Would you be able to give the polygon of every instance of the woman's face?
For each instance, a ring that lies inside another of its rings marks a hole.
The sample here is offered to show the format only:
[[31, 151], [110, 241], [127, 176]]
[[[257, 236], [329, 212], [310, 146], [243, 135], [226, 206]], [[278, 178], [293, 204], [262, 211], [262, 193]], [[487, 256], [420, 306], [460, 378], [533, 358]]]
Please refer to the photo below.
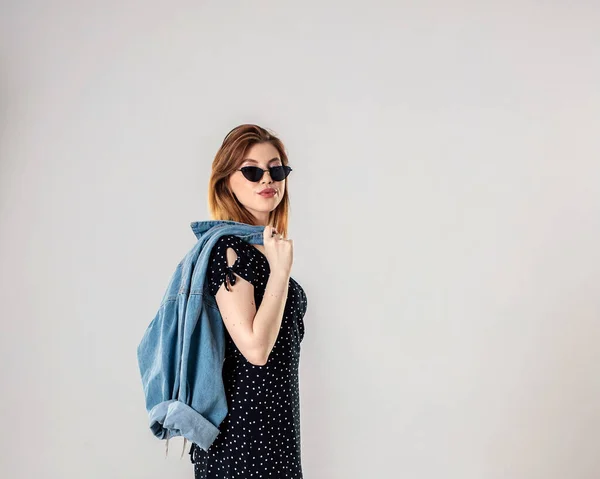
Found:
[[[268, 224], [269, 213], [275, 209], [282, 200], [285, 189], [285, 180], [281, 181], [273, 181], [268, 170], [269, 166], [283, 165], [278, 151], [271, 143], [261, 143], [259, 144], [254, 144], [248, 151], [243, 161], [238, 167], [239, 168], [246, 166], [257, 166], [267, 171], [263, 172], [262, 178], [257, 182], [253, 182], [246, 179], [241, 171], [236, 171], [229, 177], [229, 185], [233, 193], [240, 203], [258, 220], [258, 224], [264, 225]], [[266, 188], [274, 188], [275, 194], [271, 196], [265, 196], [258, 194]]]

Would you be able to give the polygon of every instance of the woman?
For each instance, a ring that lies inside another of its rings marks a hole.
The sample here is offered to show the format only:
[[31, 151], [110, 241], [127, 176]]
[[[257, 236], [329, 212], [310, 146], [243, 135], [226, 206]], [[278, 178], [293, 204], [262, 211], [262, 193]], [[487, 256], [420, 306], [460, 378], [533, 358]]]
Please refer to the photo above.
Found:
[[300, 432], [300, 410], [298, 373], [300, 345], [304, 335], [303, 317], [307, 306], [306, 296], [300, 285], [290, 276], [293, 258], [293, 241], [287, 238], [289, 199], [286, 179], [291, 170], [282, 142], [265, 129], [255, 125], [240, 125], [227, 135], [213, 162], [209, 188], [209, 207], [212, 219], [236, 221], [254, 225], [264, 225], [263, 238], [264, 245], [252, 245], [233, 235], [221, 236], [211, 251], [206, 280], [217, 304], [226, 328], [226, 350], [223, 368], [223, 379], [227, 396], [228, 414], [219, 426], [220, 433], [207, 451], [193, 443], [190, 452], [196, 479], [239, 478], [302, 478]]

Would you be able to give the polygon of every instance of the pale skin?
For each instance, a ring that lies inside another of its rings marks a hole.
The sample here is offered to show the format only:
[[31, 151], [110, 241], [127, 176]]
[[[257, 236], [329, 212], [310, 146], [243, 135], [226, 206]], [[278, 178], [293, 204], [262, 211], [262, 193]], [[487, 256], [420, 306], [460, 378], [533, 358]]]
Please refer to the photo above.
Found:
[[[236, 274], [236, 281], [233, 286], [228, 282], [229, 292], [222, 283], [216, 294], [215, 298], [225, 325], [232, 339], [239, 350], [250, 363], [257, 366], [265, 366], [276, 342], [281, 325], [287, 297], [293, 257], [293, 240], [282, 238], [274, 228], [268, 224], [269, 213], [275, 209], [281, 201], [285, 188], [285, 180], [278, 182], [272, 180], [267, 166], [282, 165], [278, 150], [269, 143], [254, 144], [249, 150], [238, 168], [248, 165], [258, 166], [264, 170], [263, 176], [259, 182], [251, 182], [244, 177], [241, 171], [237, 171], [229, 177], [229, 186], [238, 200], [257, 219], [257, 224], [265, 226], [263, 233], [264, 245], [253, 245], [266, 256], [271, 270], [260, 306], [257, 310], [254, 298], [254, 285]], [[277, 189], [275, 196], [265, 198], [257, 193], [267, 187]], [[227, 261], [229, 266], [233, 265], [237, 257], [233, 248], [227, 248]]]

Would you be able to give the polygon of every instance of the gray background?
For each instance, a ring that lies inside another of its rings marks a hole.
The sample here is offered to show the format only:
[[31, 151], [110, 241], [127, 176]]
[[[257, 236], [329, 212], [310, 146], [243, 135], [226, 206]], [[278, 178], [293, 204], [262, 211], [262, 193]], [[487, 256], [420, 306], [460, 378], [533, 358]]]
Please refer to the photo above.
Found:
[[292, 276], [304, 286], [309, 300], [301, 363], [302, 450], [305, 478], [593, 479], [600, 476], [600, 90], [600, 5], [596, 2], [471, 2], [461, 1], [367, 2], [31, 1], [0, 1], [0, 288], [1, 319], [0, 476], [8, 478], [193, 478], [188, 456], [178, 459], [184, 441], [172, 440], [169, 457], [148, 429], [135, 351], [179, 260], [196, 241], [188, 223], [208, 218], [206, 196], [210, 164], [225, 134], [239, 123], [254, 122], [276, 131], [286, 144], [294, 172], [288, 181], [292, 204], [290, 236], [296, 243]]

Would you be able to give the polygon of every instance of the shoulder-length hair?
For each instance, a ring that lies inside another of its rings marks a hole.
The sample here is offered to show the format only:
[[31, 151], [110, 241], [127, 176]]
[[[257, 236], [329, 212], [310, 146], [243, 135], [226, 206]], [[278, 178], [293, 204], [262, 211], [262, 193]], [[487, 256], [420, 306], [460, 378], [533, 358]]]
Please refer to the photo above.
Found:
[[[257, 125], [251, 124], [243, 124], [230, 131], [226, 136], [213, 161], [208, 191], [208, 206], [211, 219], [216, 220], [230, 220], [255, 225], [256, 219], [237, 199], [231, 190], [227, 180], [239, 167], [243, 161], [248, 150], [254, 145], [260, 143], [270, 143], [277, 149], [283, 165], [288, 165], [288, 159], [283, 142], [270, 131]], [[288, 183], [286, 177], [285, 189], [283, 197], [276, 209], [269, 214], [269, 224], [273, 226], [277, 232], [287, 237], [289, 205], [289, 192]]]

